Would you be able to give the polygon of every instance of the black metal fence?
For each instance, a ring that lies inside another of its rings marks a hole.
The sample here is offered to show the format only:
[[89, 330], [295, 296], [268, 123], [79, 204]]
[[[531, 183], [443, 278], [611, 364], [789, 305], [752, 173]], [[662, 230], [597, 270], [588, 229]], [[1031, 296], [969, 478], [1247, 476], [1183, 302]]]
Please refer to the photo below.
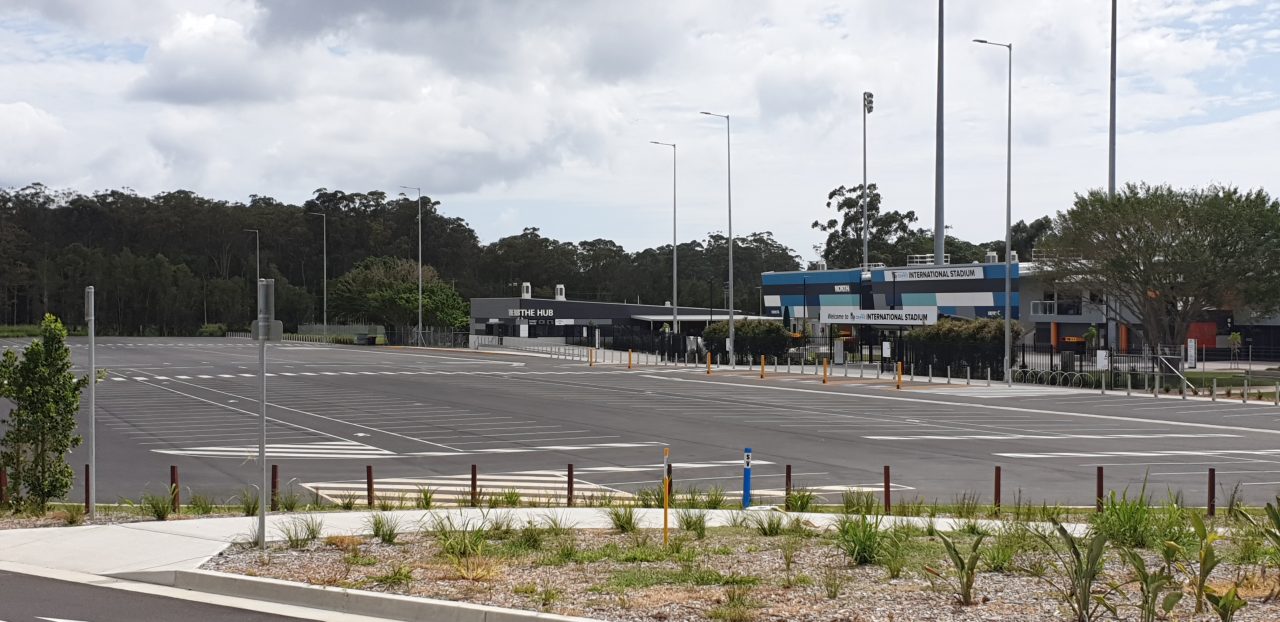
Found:
[[384, 340], [376, 341], [375, 344], [380, 344], [402, 346], [419, 346], [449, 348], [468, 348], [468, 333], [450, 328], [432, 327], [424, 327], [420, 338], [416, 336], [417, 330], [386, 331]]

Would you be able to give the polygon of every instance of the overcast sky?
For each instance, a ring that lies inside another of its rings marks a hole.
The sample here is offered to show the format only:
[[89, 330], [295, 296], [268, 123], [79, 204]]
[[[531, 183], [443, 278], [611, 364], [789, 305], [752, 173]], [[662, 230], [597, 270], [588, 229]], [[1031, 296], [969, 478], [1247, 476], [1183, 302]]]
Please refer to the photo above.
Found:
[[[447, 215], [464, 216], [486, 242], [533, 225], [562, 240], [611, 238], [634, 250], [671, 241], [671, 151], [648, 140], [679, 143], [680, 239], [726, 228], [724, 121], [697, 114], [702, 110], [732, 115], [734, 233], [769, 230], [809, 259], [820, 236], [810, 229], [833, 186], [861, 183], [861, 92], [874, 91], [877, 105], [869, 120], [869, 179], [880, 185], [886, 209], [915, 210], [926, 228], [933, 222], [936, 4], [933, 0], [621, 1], [217, 0], [0, 0], [0, 187], [36, 182], [83, 191], [128, 187], [145, 194], [177, 189], [243, 202], [252, 193], [300, 203], [316, 188], [398, 191], [397, 185], [421, 185]], [[977, 37], [1014, 43], [1014, 219], [1031, 219], [1069, 207], [1074, 192], [1106, 185], [1109, 0], [948, 0], [946, 19], [946, 208], [953, 235], [979, 242], [1003, 237], [1006, 52], [969, 42]], [[1185, 185], [1224, 183], [1280, 190], [1280, 0], [1120, 0], [1118, 178]]]

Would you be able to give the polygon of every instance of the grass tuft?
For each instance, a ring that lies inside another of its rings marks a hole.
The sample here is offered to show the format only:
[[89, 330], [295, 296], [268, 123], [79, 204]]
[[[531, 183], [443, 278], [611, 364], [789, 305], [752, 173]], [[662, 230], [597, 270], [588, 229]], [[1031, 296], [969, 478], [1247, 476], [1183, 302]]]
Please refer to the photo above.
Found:
[[836, 523], [835, 543], [837, 548], [843, 552], [854, 565], [861, 565], [872, 563], [877, 559], [882, 542], [883, 535], [880, 529], [881, 519], [861, 515], [856, 517], [842, 516]]
[[633, 506], [621, 506], [619, 507], [610, 507], [603, 510], [614, 528], [621, 533], [631, 533], [639, 529], [638, 517]]
[[707, 517], [706, 512], [690, 509], [676, 511], [677, 524], [682, 531], [692, 533], [697, 539], [701, 540], [706, 537], [707, 525]]
[[400, 522], [399, 518], [393, 515], [382, 512], [377, 512], [369, 516], [366, 520], [366, 524], [371, 534], [382, 543], [390, 545], [396, 542], [400, 528]]

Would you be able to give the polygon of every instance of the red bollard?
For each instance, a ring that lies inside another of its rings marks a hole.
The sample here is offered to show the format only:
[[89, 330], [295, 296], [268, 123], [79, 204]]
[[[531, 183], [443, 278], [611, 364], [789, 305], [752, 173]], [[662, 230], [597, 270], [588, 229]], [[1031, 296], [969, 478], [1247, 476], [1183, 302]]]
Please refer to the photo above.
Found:
[[279, 489], [279, 479], [278, 464], [271, 464], [271, 476], [270, 487], [271, 485], [270, 507], [271, 511], [279, 511], [279, 497], [278, 493]]
[[787, 511], [791, 511], [792, 486], [792, 466], [788, 463], [785, 467], [785, 484], [784, 509]]
[[1001, 505], [1001, 497], [1002, 491], [1001, 480], [1002, 474], [1000, 466], [994, 466], [994, 508], [996, 512], [999, 512]]
[[1096, 469], [1096, 511], [1100, 513], [1103, 511], [1104, 501], [1104, 470], [1102, 466], [1098, 466]]
[[477, 465], [473, 464], [471, 467], [470, 494], [470, 503], [471, 507], [478, 507], [479, 503], [478, 474]]
[[883, 469], [884, 480], [883, 484], [884, 510], [886, 516], [891, 515], [891, 485], [890, 466], [886, 464]]
[[1216, 468], [1208, 468], [1208, 490], [1207, 513], [1208, 517], [1214, 517], [1216, 512]]
[[179, 513], [180, 509], [180, 485], [177, 465], [170, 465], [170, 488], [173, 513]]
[[567, 466], [567, 507], [573, 507], [574, 503], [574, 465], [570, 462]]
[[374, 507], [375, 503], [375, 494], [373, 470], [372, 465], [366, 465], [366, 481], [367, 503], [370, 508]]

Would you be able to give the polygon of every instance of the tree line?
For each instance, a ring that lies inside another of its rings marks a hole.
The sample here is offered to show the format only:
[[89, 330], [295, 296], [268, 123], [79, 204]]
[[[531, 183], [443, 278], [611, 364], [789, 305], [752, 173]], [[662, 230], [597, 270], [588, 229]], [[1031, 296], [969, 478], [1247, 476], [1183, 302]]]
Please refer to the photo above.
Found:
[[[0, 324], [36, 324], [49, 312], [73, 326], [83, 325], [83, 287], [96, 286], [98, 328], [104, 334], [192, 334], [205, 324], [220, 323], [232, 328], [248, 327], [255, 311], [253, 282], [258, 276], [276, 279], [276, 316], [290, 329], [322, 319], [325, 226], [327, 235], [330, 322], [377, 323], [404, 327], [403, 306], [416, 306], [417, 198], [379, 192], [351, 193], [321, 188], [299, 206], [255, 194], [246, 202], [220, 200], [181, 190], [144, 196], [126, 189], [84, 193], [36, 185], [0, 190]], [[573, 299], [663, 304], [671, 298], [671, 245], [631, 251], [606, 238], [569, 243], [544, 236], [536, 226], [484, 245], [465, 220], [440, 214], [438, 202], [423, 196], [423, 262], [430, 267], [424, 300], [437, 321], [458, 324], [456, 299], [518, 295], [518, 282], [532, 282], [536, 297], [552, 297], [555, 284], [564, 284]], [[686, 306], [726, 305], [727, 237], [713, 232], [703, 239], [679, 243], [680, 302]], [[800, 257], [765, 231], [735, 238], [735, 307], [752, 312], [758, 307], [759, 272], [800, 269]], [[403, 284], [380, 293], [365, 291], [374, 285], [341, 279], [365, 261], [363, 275], [405, 274], [404, 267], [385, 262], [396, 258], [413, 262], [414, 300], [405, 302]], [[376, 304], [397, 297], [401, 307], [386, 315], [376, 310]]]

